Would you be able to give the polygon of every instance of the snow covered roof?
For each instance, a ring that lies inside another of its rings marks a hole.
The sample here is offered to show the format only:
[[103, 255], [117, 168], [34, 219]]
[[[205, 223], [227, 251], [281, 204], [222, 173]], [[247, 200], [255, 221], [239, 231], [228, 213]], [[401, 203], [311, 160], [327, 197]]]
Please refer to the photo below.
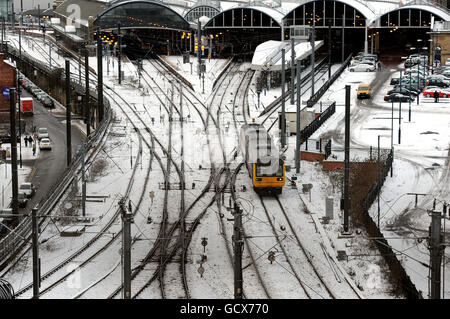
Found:
[[[281, 51], [284, 47], [286, 53], [285, 56], [286, 68], [290, 63], [292, 54], [290, 42], [282, 42], [280, 41], [270, 40], [261, 44], [256, 47], [255, 52], [252, 59], [252, 69], [262, 69], [263, 67], [267, 67], [272, 70], [280, 70], [282, 62], [281, 57]], [[301, 60], [307, 58], [311, 53], [311, 43], [307, 41], [296, 44], [294, 48], [295, 52], [295, 60]], [[315, 50], [319, 49], [323, 44], [323, 40], [315, 41]]]

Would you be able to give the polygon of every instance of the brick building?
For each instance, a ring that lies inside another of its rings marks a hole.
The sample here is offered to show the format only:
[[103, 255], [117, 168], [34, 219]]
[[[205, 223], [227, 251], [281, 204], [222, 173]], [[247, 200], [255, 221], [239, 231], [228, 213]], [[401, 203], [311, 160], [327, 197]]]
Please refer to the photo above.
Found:
[[[437, 60], [442, 64], [444, 64], [450, 56], [450, 21], [440, 21], [434, 23], [433, 29], [430, 33], [431, 37], [431, 50], [430, 52], [433, 63]], [[440, 50], [440, 62], [439, 60], [439, 56], [435, 53], [439, 53], [435, 50], [438, 46], [441, 50]]]
[[9, 117], [10, 102], [8, 98], [4, 97], [1, 93], [5, 87], [15, 87], [16, 72], [15, 68], [9, 63], [4, 60], [4, 55], [0, 53], [0, 123], [9, 123], [10, 120]]

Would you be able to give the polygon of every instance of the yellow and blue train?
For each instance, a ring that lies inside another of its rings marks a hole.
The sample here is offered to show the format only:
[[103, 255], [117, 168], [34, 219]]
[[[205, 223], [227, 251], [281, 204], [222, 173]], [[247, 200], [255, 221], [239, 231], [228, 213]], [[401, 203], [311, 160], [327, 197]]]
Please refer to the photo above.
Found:
[[285, 164], [266, 129], [262, 125], [255, 123], [250, 123], [242, 125], [239, 139], [240, 141], [240, 147], [244, 157], [252, 182], [254, 190], [259, 194], [281, 194], [283, 186], [285, 185]]

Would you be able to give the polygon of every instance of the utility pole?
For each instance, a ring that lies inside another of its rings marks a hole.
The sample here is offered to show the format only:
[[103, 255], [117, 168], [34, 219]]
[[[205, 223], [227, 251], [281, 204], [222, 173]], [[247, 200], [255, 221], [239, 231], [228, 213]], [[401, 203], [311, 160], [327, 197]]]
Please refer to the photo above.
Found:
[[11, 144], [11, 155], [12, 185], [12, 206], [13, 214], [18, 214], [18, 182], [17, 159], [17, 146], [16, 123], [16, 89], [11, 87], [9, 91], [10, 99], [10, 128], [11, 134], [10, 132]]
[[349, 197], [349, 174], [350, 166], [349, 162], [350, 144], [350, 89], [351, 89], [350, 85], [346, 85], [345, 88], [346, 92], [345, 101], [345, 149], [344, 172], [344, 232], [347, 233], [349, 232], [349, 212], [350, 208]]
[[65, 80], [66, 92], [66, 128], [67, 142], [66, 140], [67, 146], [66, 144], [67, 150], [67, 166], [70, 166], [71, 162], [72, 155], [71, 152], [72, 151], [71, 146], [71, 106], [70, 95], [71, 91], [70, 84], [70, 61], [66, 59], [65, 64], [65, 68], [66, 76]]
[[33, 270], [33, 299], [39, 299], [40, 277], [40, 272], [39, 251], [38, 232], [39, 232], [38, 228], [37, 215], [37, 208], [33, 208], [32, 211], [32, 248]]
[[122, 215], [122, 263], [123, 285], [123, 299], [131, 299], [131, 224], [133, 221], [133, 217], [131, 211], [131, 202], [129, 202], [129, 210], [128, 212], [125, 203], [125, 198], [122, 198], [119, 203], [121, 209]]
[[122, 78], [121, 66], [122, 52], [121, 47], [122, 43], [121, 38], [121, 24], [120, 21], [117, 25], [118, 33], [118, 43], [119, 47], [118, 56], [118, 69], [119, 75], [118, 80], [119, 86], [121, 83], [121, 76]]
[[314, 84], [315, 80], [314, 77], [315, 59], [315, 27], [314, 24], [312, 28], [311, 39], [311, 67], [312, 65], [311, 72], [311, 96], [314, 96]]
[[235, 299], [243, 299], [243, 287], [242, 264], [242, 252], [243, 248], [242, 227], [242, 210], [235, 201], [234, 208], [235, 213], [234, 216], [234, 232], [232, 240], [234, 245], [234, 293]]
[[295, 39], [291, 38], [291, 85], [290, 104], [293, 105], [294, 103], [294, 90], [295, 86], [294, 82], [295, 78], [295, 56], [296, 58], [295, 49], [295, 45], [294, 40]]
[[91, 123], [90, 114], [90, 100], [89, 79], [89, 52], [87, 48], [86, 47], [84, 51], [85, 57], [85, 111], [87, 139], [90, 135], [90, 121]]
[[300, 143], [300, 136], [301, 132], [300, 128], [301, 98], [301, 64], [299, 59], [297, 62], [297, 98], [296, 105], [297, 109], [296, 120], [297, 123], [296, 128], [296, 154], [295, 158], [296, 162], [296, 174], [300, 173], [301, 158]]
[[[97, 65], [98, 73], [97, 71], [98, 77], [98, 111], [97, 109], [98, 115], [98, 122], [101, 122], [103, 118], [103, 60], [102, 55], [103, 57], [102, 41], [100, 37], [99, 35], [97, 39]], [[100, 30], [98, 30], [97, 33], [98, 35], [100, 34]]]
[[285, 112], [285, 50], [283, 47], [282, 52], [282, 70], [281, 77], [282, 81], [281, 83], [282, 87], [281, 94], [282, 108], [281, 121], [280, 126], [281, 124], [281, 147], [283, 150], [286, 144], [286, 133]]
[[201, 55], [200, 51], [201, 47], [201, 24], [199, 19], [198, 18], [197, 27], [197, 55], [198, 67], [198, 71], [199, 79], [201, 79], [201, 71], [200, 67], [201, 63]]
[[430, 234], [430, 263], [431, 267], [430, 286], [430, 299], [440, 299], [441, 267], [442, 248], [441, 243], [441, 212], [433, 210], [431, 212], [432, 221], [431, 219]]
[[52, 44], [49, 40], [49, 67], [51, 70], [51, 56], [52, 48]]

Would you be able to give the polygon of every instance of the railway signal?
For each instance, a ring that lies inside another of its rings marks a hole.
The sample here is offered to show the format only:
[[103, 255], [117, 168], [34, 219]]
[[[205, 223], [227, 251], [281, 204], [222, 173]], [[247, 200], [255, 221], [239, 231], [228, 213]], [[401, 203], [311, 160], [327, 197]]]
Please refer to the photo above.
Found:
[[205, 252], [205, 251], [207, 244], [208, 244], [207, 239], [206, 237], [203, 237], [201, 242], [201, 246], [202, 245], [204, 249], [204, 254]]

